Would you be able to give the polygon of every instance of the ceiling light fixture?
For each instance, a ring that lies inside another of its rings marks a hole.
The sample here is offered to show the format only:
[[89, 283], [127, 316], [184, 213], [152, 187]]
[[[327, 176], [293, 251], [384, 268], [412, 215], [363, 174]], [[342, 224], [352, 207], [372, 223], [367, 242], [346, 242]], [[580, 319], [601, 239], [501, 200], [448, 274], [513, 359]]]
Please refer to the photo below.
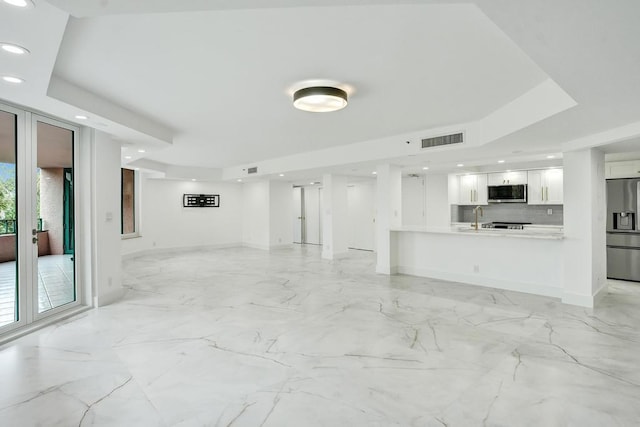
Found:
[[18, 55], [22, 55], [30, 53], [29, 50], [21, 46], [14, 44], [5, 42], [1, 42], [3, 43], [0, 43], [0, 47], [6, 52]]
[[10, 5], [18, 7], [25, 8], [33, 7], [36, 5], [30, 0], [4, 0], [4, 2]]
[[282, 174], [279, 174], [280, 177], [284, 177], [286, 175]]
[[190, 180], [193, 181], [195, 182], [197, 180], [194, 178]]
[[132, 159], [132, 156], [125, 156], [125, 159], [129, 160], [127, 159]]
[[13, 76], [2, 76], [2, 80], [3, 80], [6, 82], [14, 84], [19, 84], [24, 82], [24, 80], [20, 78]]
[[465, 165], [463, 164], [459, 163], [461, 164], [457, 164], [457, 167], [462, 167]]
[[548, 154], [547, 159], [552, 159], [556, 157], [553, 155], [549, 155]]
[[79, 120], [87, 120], [88, 118], [88, 116], [82, 115], [76, 115], [75, 118]]
[[347, 106], [347, 93], [343, 90], [335, 87], [325, 86], [315, 86], [297, 90], [293, 95], [293, 104], [295, 108], [305, 111], [312, 112], [330, 112], [339, 110]]
[[506, 161], [504, 160], [498, 160], [498, 163], [503, 163]]
[[242, 182], [242, 179], [237, 179], [237, 182]]
[[138, 151], [137, 149], [138, 153], [144, 153], [147, 151], [143, 149], [139, 149]]
[[372, 173], [373, 175], [377, 175], [377, 171], [373, 171]]
[[426, 167], [426, 166], [421, 169], [426, 170], [430, 169], [428, 168], [430, 167]]

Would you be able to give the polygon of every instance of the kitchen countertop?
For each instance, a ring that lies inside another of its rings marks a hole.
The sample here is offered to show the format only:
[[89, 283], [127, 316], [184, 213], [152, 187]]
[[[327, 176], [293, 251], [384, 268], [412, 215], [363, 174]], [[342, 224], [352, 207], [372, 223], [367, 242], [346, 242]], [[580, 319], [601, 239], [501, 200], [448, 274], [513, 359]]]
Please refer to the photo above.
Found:
[[524, 238], [539, 239], [560, 240], [564, 238], [563, 230], [562, 226], [538, 225], [533, 224], [522, 230], [494, 229], [481, 229], [475, 230], [471, 223], [454, 223], [448, 227], [437, 227], [405, 226], [393, 228], [390, 231], [401, 232], [411, 232], [428, 233], [447, 234], [492, 237]]

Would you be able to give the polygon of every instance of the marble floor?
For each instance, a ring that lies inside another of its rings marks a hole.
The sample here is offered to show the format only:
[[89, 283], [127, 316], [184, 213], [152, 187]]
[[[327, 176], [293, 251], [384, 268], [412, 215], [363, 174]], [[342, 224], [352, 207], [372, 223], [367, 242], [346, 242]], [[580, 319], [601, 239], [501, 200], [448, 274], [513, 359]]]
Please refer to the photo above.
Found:
[[332, 262], [320, 259], [320, 247], [297, 247], [269, 252], [245, 248], [180, 253], [140, 257], [123, 262], [126, 296], [118, 303], [84, 313], [0, 347], [0, 424], [8, 426], [573, 426], [638, 426], [640, 422], [640, 286], [615, 282], [596, 310], [563, 305], [554, 299], [415, 277], [375, 275], [373, 253], [352, 250], [347, 259]]
[[[38, 257], [38, 309], [40, 313], [76, 300], [75, 299], [73, 255], [47, 255]], [[16, 285], [16, 261], [0, 262], [0, 327], [15, 321]]]

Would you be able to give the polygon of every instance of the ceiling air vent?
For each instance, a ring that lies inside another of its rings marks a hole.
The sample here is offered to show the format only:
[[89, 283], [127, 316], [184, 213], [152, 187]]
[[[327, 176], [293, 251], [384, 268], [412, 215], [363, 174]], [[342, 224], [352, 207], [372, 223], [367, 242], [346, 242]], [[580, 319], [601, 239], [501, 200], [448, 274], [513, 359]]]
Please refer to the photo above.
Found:
[[250, 174], [254, 174], [258, 172], [258, 167], [251, 167], [247, 169], [247, 173]]
[[463, 133], [457, 133], [453, 134], [435, 137], [430, 138], [422, 139], [422, 148], [428, 148], [446, 145], [462, 143], [463, 141]]

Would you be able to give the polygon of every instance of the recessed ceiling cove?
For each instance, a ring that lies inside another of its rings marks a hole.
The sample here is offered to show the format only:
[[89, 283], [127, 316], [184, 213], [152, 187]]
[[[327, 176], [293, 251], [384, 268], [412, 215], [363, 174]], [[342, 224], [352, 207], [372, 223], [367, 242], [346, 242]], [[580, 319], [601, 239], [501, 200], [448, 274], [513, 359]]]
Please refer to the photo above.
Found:
[[[152, 160], [174, 164], [204, 167], [227, 167], [480, 119], [524, 94], [548, 77], [475, 6], [466, 4], [307, 7], [102, 16], [69, 20], [53, 75], [176, 131], [173, 144], [148, 156]], [[349, 95], [349, 107], [333, 114], [303, 114], [291, 107], [290, 84], [306, 79], [324, 79], [330, 76], [355, 86], [358, 92]]]

